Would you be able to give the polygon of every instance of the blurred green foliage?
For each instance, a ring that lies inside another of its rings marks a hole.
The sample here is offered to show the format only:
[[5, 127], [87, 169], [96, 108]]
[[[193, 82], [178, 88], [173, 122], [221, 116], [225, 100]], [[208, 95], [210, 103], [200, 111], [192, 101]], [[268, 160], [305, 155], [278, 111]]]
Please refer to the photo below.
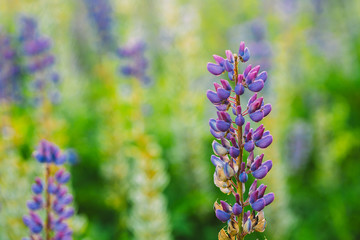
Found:
[[0, 178], [0, 240], [15, 240], [27, 234], [21, 220], [34, 176], [42, 171], [30, 154], [44, 134], [63, 148], [74, 148], [79, 156], [79, 163], [71, 167], [72, 183], [77, 215], [73, 222], [76, 239], [215, 239], [222, 225], [214, 216], [212, 205], [216, 199], [227, 199], [213, 184], [212, 175], [214, 170], [210, 161], [212, 137], [208, 131], [208, 119], [215, 116], [215, 111], [205, 97], [205, 93], [215, 79], [206, 70], [206, 63], [212, 60], [212, 54], [224, 55], [223, 49], [237, 50], [240, 41], [246, 40], [253, 54], [251, 64], [262, 63], [269, 72], [265, 95], [273, 105], [273, 112], [265, 123], [275, 138], [274, 144], [265, 154], [274, 161], [274, 167], [267, 181], [268, 188], [276, 194], [275, 202], [265, 212], [269, 224], [265, 233], [252, 235], [245, 239], [359, 239], [360, 187], [357, 183], [360, 172], [359, 153], [360, 113], [360, 64], [359, 1], [312, 0], [238, 1], [212, 0], [156, 0], [152, 1], [130, 0], [111, 1], [113, 13], [113, 34], [119, 47], [132, 39], [140, 39], [147, 44], [146, 56], [150, 64], [148, 73], [152, 79], [152, 85], [144, 86], [137, 79], [121, 75], [118, 69], [123, 62], [116, 55], [116, 51], [102, 50], [93, 22], [89, 19], [83, 1], [59, 0], [5, 0], [0, 6], [0, 23], [3, 30], [16, 35], [18, 18], [22, 14], [37, 18], [41, 32], [53, 39], [53, 48], [56, 58], [56, 67], [61, 77], [61, 104], [51, 107], [46, 125], [41, 120], [42, 109], [1, 101]]

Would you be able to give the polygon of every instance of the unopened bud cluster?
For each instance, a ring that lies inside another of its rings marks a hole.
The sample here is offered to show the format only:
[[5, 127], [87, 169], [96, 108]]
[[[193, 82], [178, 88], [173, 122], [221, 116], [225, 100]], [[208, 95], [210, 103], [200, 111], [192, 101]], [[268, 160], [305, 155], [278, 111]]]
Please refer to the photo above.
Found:
[[[260, 66], [249, 65], [239, 74], [238, 64], [247, 62], [251, 56], [249, 50], [242, 41], [237, 55], [228, 50], [226, 52], [226, 58], [217, 55], [213, 56], [216, 63], [207, 63], [207, 69], [211, 74], [218, 76], [226, 72], [230, 82], [222, 78], [219, 83], [214, 83], [215, 91], [207, 90], [207, 97], [217, 110], [217, 119], [209, 119], [210, 131], [215, 138], [212, 144], [215, 155], [211, 155], [211, 161], [215, 167], [214, 180], [215, 185], [224, 193], [234, 195], [236, 201], [232, 205], [224, 201], [215, 202], [214, 208], [216, 217], [223, 222], [227, 222], [227, 232], [223, 228], [219, 233], [219, 239], [242, 239], [253, 231], [264, 232], [266, 223], [263, 208], [274, 201], [274, 193], [264, 194], [267, 186], [263, 184], [257, 186], [258, 179], [263, 179], [272, 168], [272, 160], [264, 161], [264, 154], [254, 155], [255, 148], [263, 149], [268, 147], [274, 139], [262, 124], [253, 130], [250, 121], [246, 122], [245, 117], [248, 116], [252, 122], [258, 123], [272, 111], [271, 104], [265, 104], [263, 97], [259, 97], [257, 93], [263, 89], [268, 76], [266, 71], [260, 72]], [[240, 96], [244, 94], [246, 88], [254, 93], [246, 103], [241, 105]], [[249, 174], [255, 179], [249, 188], [247, 194], [247, 199], [243, 199], [246, 189], [245, 183], [249, 180]], [[243, 158], [243, 149], [249, 153], [246, 162]], [[252, 210], [244, 211], [248, 205]]]
[[[65, 169], [60, 167], [66, 160], [66, 155], [61, 153], [58, 147], [54, 144], [42, 139], [37, 150], [34, 154], [34, 157], [41, 163], [46, 164], [46, 174], [45, 181], [38, 177], [35, 180], [34, 184], [32, 185], [33, 199], [27, 202], [27, 207], [29, 210], [29, 215], [24, 216], [23, 221], [30, 231], [29, 238], [23, 238], [23, 240], [33, 239], [72, 240], [72, 231], [67, 224], [67, 220], [74, 215], [74, 209], [68, 206], [73, 202], [73, 196], [69, 193], [67, 188], [65, 185], [70, 179], [70, 173], [66, 172]], [[41, 211], [45, 211], [45, 219], [41, 218], [39, 212]], [[51, 171], [50, 167], [54, 167], [56, 171]]]

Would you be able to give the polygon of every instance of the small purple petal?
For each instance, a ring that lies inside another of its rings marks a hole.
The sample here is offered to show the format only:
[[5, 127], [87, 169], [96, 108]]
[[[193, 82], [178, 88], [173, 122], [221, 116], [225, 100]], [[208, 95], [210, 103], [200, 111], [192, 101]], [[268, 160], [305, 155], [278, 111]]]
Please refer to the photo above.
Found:
[[267, 167], [268, 169], [268, 171], [270, 171], [272, 167], [273, 163], [272, 164], [272, 160], [268, 160], [261, 165], [263, 165]]
[[230, 61], [226, 59], [224, 63], [224, 67], [227, 72], [232, 72], [234, 69], [234, 65], [229, 62]]
[[242, 95], [244, 92], [244, 86], [240, 83], [238, 83], [235, 87], [234, 91], [235, 89], [235, 94], [238, 95]]
[[230, 218], [231, 216], [232, 215], [221, 210], [217, 209], [215, 213], [217, 218], [221, 221], [224, 222], [228, 221]]
[[262, 111], [258, 110], [259, 111], [256, 111], [252, 113], [249, 114], [250, 119], [254, 121], [254, 122], [258, 122], [262, 120], [264, 117], [264, 115]]
[[213, 55], [214, 60], [220, 65], [222, 65], [225, 59], [222, 57], [217, 55]]
[[225, 50], [226, 56], [229, 61], [229, 62], [233, 63], [234, 62], [234, 58], [233, 54], [230, 50], [226, 50], [226, 52]]
[[239, 52], [238, 52], [240, 56], [243, 56], [244, 55], [245, 43], [242, 41], [240, 44], [239, 48]]
[[224, 71], [224, 68], [221, 66], [217, 64], [212, 63], [208, 63], [207, 66], [208, 71], [214, 75], [219, 76], [217, 75], [221, 75]]
[[237, 216], [241, 214], [242, 212], [242, 208], [240, 204], [236, 203], [233, 205], [233, 206], [232, 210], [235, 216], [236, 215]]
[[249, 200], [250, 204], [254, 203], [258, 198], [257, 195], [258, 197], [258, 191], [256, 190], [250, 194]]
[[228, 81], [224, 79], [220, 79], [220, 81], [224, 89], [230, 91], [232, 90], [232, 88]]
[[271, 104], [267, 104], [263, 106], [264, 117], [265, 117], [271, 112], [272, 108]]
[[252, 204], [251, 205], [252, 208], [256, 211], [260, 211], [264, 209], [265, 205], [265, 201], [262, 197], [261, 199], [259, 199]]
[[216, 127], [220, 130], [218, 131], [225, 132], [229, 129], [231, 124], [228, 122], [221, 120], [217, 120], [216, 123]]
[[266, 71], [262, 71], [256, 78], [256, 80], [260, 80], [259, 79], [263, 80], [264, 84], [266, 82], [268, 75]]
[[217, 89], [217, 93], [218, 97], [222, 100], [224, 100], [228, 99], [228, 98], [230, 95], [230, 91], [226, 90], [223, 88], [219, 88]]
[[207, 96], [210, 101], [214, 104], [217, 104], [221, 102], [221, 100], [218, 96], [217, 93], [214, 92], [210, 90], [207, 91]]
[[247, 142], [244, 144], [244, 149], [249, 152], [253, 151], [254, 149], [254, 143], [252, 140]]
[[266, 135], [268, 136], [263, 137], [265, 136], [261, 137], [263, 138], [255, 142], [256, 146], [260, 148], [266, 148], [272, 143], [273, 139], [274, 138], [270, 135]]
[[228, 212], [226, 213], [231, 213], [231, 206], [226, 202], [221, 200], [220, 203], [223, 209], [223, 211]]
[[214, 137], [218, 139], [223, 138], [225, 133], [224, 132], [220, 132], [219, 130], [219, 132], [215, 131], [211, 128], [210, 127], [210, 132]]
[[263, 165], [256, 170], [252, 172], [252, 175], [257, 179], [262, 179], [266, 176], [268, 172], [268, 168], [265, 166]]
[[238, 148], [231, 146], [229, 152], [229, 154], [232, 156], [230, 157], [237, 158], [240, 154], [240, 150]]
[[265, 201], [265, 204], [266, 206], [272, 203], [274, 199], [274, 193], [270, 193], [268, 194], [263, 197]]
[[248, 85], [249, 90], [253, 91], [254, 92], [258, 92], [262, 90], [264, 86], [264, 82], [261, 80], [255, 80], [255, 81]]
[[262, 198], [264, 194], [267, 187], [266, 185], [262, 184], [261, 184], [257, 190], [258, 192], [258, 196], [256, 197], [261, 198]]

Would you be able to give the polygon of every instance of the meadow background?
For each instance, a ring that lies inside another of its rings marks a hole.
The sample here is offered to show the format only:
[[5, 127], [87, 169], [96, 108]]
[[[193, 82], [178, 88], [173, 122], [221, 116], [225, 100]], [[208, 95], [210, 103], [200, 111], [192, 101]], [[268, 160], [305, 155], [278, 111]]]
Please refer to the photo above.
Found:
[[[225, 55], [225, 48], [237, 52], [240, 41], [245, 41], [251, 52], [250, 63], [259, 64], [270, 74], [263, 94], [274, 110], [264, 123], [274, 136], [274, 143], [265, 153], [275, 164], [265, 182], [276, 197], [274, 203], [264, 211], [268, 222], [265, 233], [252, 234], [245, 239], [339, 239], [343, 240], [360, 239], [360, 183], [360, 137], [360, 40], [360, 1], [314, 0], [233, 1], [229, 0], [76, 0], [0, 0], [0, 39], [8, 37], [11, 44], [0, 46], [0, 105], [1, 109], [0, 168], [0, 240], [17, 240], [27, 235], [27, 230], [21, 219], [26, 212], [26, 200], [31, 197], [31, 185], [35, 176], [43, 173], [43, 168], [31, 155], [40, 140], [45, 137], [73, 155], [71, 188], [75, 201], [76, 215], [72, 221], [75, 239], [140, 239], [215, 239], [223, 224], [216, 219], [212, 207], [215, 200], [224, 196], [213, 184], [213, 167], [210, 161], [212, 136], [209, 132], [208, 119], [216, 115], [205, 94], [216, 78], [207, 72], [206, 65], [212, 58], [212, 54]], [[28, 59], [20, 45], [19, 37], [22, 17], [29, 17], [37, 21], [39, 34], [52, 39], [51, 51], [56, 60], [51, 69], [59, 75], [59, 81], [53, 86], [39, 89], [35, 75], [23, 70]], [[135, 42], [147, 45], [139, 65], [136, 60], [119, 57], [118, 49], [125, 49]], [[19, 73], [9, 79], [3, 76], [9, 63], [4, 60], [4, 51], [11, 47], [17, 55], [11, 63], [19, 69]], [[130, 64], [145, 71], [139, 78], [121, 70]], [[38, 102], [38, 94], [54, 93], [46, 105]]]

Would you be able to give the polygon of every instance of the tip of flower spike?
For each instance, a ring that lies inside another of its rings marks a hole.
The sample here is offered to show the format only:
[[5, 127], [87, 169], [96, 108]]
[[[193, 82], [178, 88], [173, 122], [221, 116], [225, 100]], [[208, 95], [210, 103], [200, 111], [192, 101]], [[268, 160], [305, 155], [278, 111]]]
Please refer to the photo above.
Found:
[[220, 75], [224, 72], [224, 68], [221, 66], [217, 64], [211, 63], [209, 62], [207, 65], [207, 70], [212, 74], [216, 76]]

